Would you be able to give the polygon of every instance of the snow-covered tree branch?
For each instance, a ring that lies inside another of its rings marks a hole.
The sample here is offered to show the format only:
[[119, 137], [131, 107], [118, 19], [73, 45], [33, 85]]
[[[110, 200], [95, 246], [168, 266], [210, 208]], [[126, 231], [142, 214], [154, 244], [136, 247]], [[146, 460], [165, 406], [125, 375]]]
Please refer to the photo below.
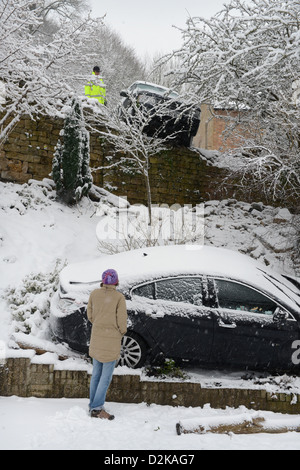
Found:
[[299, 111], [300, 82], [300, 0], [231, 0], [220, 12], [209, 20], [200, 17], [189, 18], [182, 32], [183, 44], [180, 50], [173, 53], [173, 57], [180, 61], [180, 66], [173, 70], [174, 83], [178, 85], [185, 84], [196, 93], [200, 101], [209, 103], [213, 109], [221, 109], [235, 112], [227, 115], [231, 126], [229, 133], [238, 132], [238, 127], [243, 130], [241, 150], [251, 159], [247, 161], [247, 170], [251, 170], [258, 177], [263, 176], [262, 182], [266, 185], [264, 189], [277, 198], [283, 191], [298, 196], [300, 188], [299, 184], [300, 176], [299, 153], [300, 136], [299, 129], [300, 116]]
[[32, 119], [38, 113], [46, 113], [50, 115], [56, 115], [63, 104], [73, 91], [69, 84], [68, 75], [64, 76], [63, 70], [67, 71], [69, 64], [78, 61], [82, 62], [89, 58], [81, 56], [80, 46], [83, 41], [102, 20], [92, 20], [87, 16], [81, 20], [76, 19], [71, 21], [65, 18], [60, 19], [58, 31], [46, 42], [45, 35], [41, 33], [45, 0], [21, 0], [17, 3], [12, 0], [3, 0], [0, 5], [0, 80], [5, 86], [5, 99], [0, 99], [0, 144], [4, 141], [10, 131], [18, 121], [21, 115], [28, 114]]

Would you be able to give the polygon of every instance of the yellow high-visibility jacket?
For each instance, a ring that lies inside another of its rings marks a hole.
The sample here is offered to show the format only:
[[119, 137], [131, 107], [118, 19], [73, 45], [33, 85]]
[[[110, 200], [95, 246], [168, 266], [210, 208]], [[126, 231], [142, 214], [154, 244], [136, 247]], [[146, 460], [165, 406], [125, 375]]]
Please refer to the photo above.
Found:
[[93, 71], [93, 76], [91, 80], [89, 81], [85, 87], [85, 95], [89, 98], [93, 98], [98, 100], [100, 104], [105, 104], [106, 100], [106, 89], [103, 80], [100, 76], [96, 76], [94, 72]]

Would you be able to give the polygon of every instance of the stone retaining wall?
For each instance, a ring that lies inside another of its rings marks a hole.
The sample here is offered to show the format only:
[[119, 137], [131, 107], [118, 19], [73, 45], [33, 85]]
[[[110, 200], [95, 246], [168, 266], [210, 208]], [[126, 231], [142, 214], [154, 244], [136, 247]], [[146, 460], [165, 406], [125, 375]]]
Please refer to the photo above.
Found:
[[[54, 118], [40, 116], [33, 120], [24, 115], [14, 128], [0, 149], [0, 173], [1, 179], [18, 183], [25, 183], [32, 179], [42, 180], [44, 177], [48, 178], [52, 170], [52, 164], [53, 154], [58, 141], [60, 132], [63, 127], [64, 121], [58, 117]], [[98, 166], [102, 165], [102, 158], [101, 143], [96, 135], [91, 136], [90, 149], [91, 166]], [[101, 185], [102, 181], [100, 175], [95, 175], [95, 184]]]
[[[149, 172], [153, 204], [190, 204], [194, 205], [206, 200], [214, 199], [226, 174], [225, 170], [208, 165], [205, 160], [201, 159], [199, 153], [184, 147], [171, 148], [152, 158]], [[48, 178], [52, 170], [52, 164], [53, 154], [64, 122], [60, 117], [53, 118], [40, 116], [33, 120], [28, 117], [24, 116], [9, 135], [0, 150], [0, 178], [5, 181], [11, 181], [17, 183], [25, 183], [32, 179], [42, 180], [44, 178]], [[109, 156], [113, 158], [113, 162], [118, 161], [118, 155], [114, 155], [114, 149], [106, 143], [104, 139], [99, 137], [99, 133], [90, 133], [90, 165], [92, 169], [94, 184], [109, 190], [119, 196], [125, 196], [131, 204], [140, 203], [145, 204], [147, 200], [144, 177], [134, 172], [126, 173], [117, 168], [109, 169], [104, 168], [111, 165], [112, 160], [107, 161], [105, 157]], [[234, 185], [226, 190], [231, 192], [228, 196], [234, 197], [235, 190]]]
[[[125, 375], [119, 375], [116, 369], [107, 397], [107, 401], [126, 403], [152, 403], [163, 405], [201, 407], [209, 403], [212, 408], [238, 407], [242, 405], [249, 409], [262, 410], [293, 414], [300, 414], [300, 395], [281, 393], [270, 393], [265, 390], [244, 389], [214, 388], [205, 388], [199, 383], [169, 381], [165, 380], [158, 381], [142, 380], [139, 374]], [[0, 364], [0, 396], [7, 396], [17, 395], [22, 397], [57, 398], [88, 398], [89, 390], [90, 374], [88, 370], [59, 370], [52, 364], [33, 363], [30, 358], [21, 358], [8, 358]]]
[[[188, 204], [195, 205], [213, 199], [235, 198], [246, 202], [261, 201], [266, 204], [281, 205], [284, 201], [285, 207], [298, 208], [299, 202], [294, 200], [274, 201], [267, 200], [260, 188], [250, 190], [251, 185], [244, 180], [243, 185], [231, 174], [229, 169], [221, 168], [212, 165], [202, 158], [197, 150], [184, 147], [171, 147], [160, 153], [150, 159], [149, 177], [153, 204], [182, 205]], [[55, 147], [64, 123], [62, 118], [40, 116], [33, 120], [25, 116], [17, 124], [0, 149], [0, 180], [18, 183], [25, 183], [32, 179], [41, 180], [49, 177], [52, 170], [52, 160]], [[147, 204], [146, 186], [144, 176], [130, 170], [127, 163], [126, 172], [122, 171], [117, 167], [110, 168], [121, 156], [115, 154], [114, 150], [98, 132], [90, 133], [90, 164], [93, 176], [94, 184], [110, 191], [116, 195], [126, 197], [131, 204]]]

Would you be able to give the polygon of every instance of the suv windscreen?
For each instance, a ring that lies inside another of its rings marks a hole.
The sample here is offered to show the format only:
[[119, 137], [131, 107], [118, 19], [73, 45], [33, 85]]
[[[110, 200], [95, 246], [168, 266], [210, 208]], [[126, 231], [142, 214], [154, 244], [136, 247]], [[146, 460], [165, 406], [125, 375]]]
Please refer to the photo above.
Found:
[[277, 304], [267, 297], [255, 290], [247, 286], [231, 281], [216, 279], [214, 279], [219, 308], [231, 309], [261, 314], [272, 315], [275, 311], [277, 307]]

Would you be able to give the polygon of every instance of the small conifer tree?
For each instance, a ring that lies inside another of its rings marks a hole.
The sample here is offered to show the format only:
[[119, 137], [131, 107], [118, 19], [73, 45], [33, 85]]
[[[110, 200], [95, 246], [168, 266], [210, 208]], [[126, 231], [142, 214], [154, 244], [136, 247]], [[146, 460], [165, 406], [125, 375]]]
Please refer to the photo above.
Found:
[[69, 111], [65, 119], [63, 132], [61, 133], [63, 137], [63, 144], [59, 138], [55, 151], [52, 166], [52, 176], [55, 183], [58, 197], [67, 204], [74, 204], [87, 194], [92, 185], [92, 177], [89, 165], [90, 160], [89, 143], [89, 133], [85, 128], [82, 108], [80, 102], [74, 97]]

